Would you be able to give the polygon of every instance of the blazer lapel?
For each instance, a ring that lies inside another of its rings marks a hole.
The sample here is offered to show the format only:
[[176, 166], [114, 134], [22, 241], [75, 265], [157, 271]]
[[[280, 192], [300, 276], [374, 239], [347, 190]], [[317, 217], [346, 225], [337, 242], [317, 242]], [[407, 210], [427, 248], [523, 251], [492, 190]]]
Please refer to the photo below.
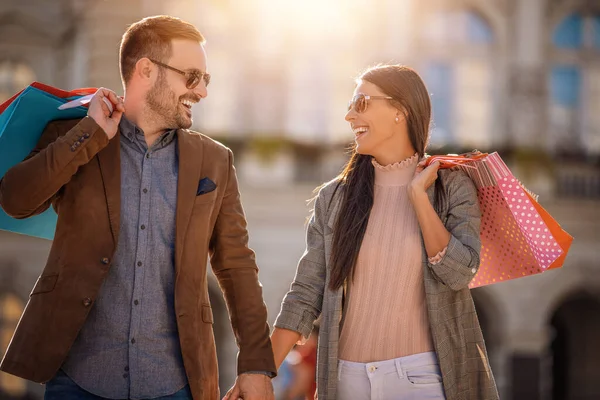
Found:
[[177, 142], [179, 158], [179, 165], [177, 191], [176, 220], [176, 230], [175, 259], [176, 277], [180, 272], [184, 243], [184, 239], [190, 219], [197, 189], [201, 174], [203, 158], [203, 143], [200, 135], [192, 135], [186, 130], [179, 129], [177, 132]]
[[327, 203], [325, 204], [326, 210], [326, 223], [329, 228], [333, 230], [341, 205], [343, 187], [340, 185], [335, 192], [331, 199], [326, 199]]
[[108, 214], [113, 238], [115, 246], [117, 245], [120, 225], [120, 203], [121, 181], [120, 158], [120, 130], [118, 130], [114, 138], [111, 139], [106, 147], [98, 153], [98, 158], [108, 209]]

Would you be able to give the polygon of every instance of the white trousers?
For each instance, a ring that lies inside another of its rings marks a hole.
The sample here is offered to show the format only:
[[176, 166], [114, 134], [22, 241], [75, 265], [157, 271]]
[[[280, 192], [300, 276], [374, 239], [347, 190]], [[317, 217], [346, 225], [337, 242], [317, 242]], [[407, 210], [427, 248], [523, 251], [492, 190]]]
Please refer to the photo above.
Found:
[[441, 374], [437, 357], [433, 351], [389, 360], [367, 363], [359, 363], [339, 360], [338, 370], [337, 400], [445, 400]]

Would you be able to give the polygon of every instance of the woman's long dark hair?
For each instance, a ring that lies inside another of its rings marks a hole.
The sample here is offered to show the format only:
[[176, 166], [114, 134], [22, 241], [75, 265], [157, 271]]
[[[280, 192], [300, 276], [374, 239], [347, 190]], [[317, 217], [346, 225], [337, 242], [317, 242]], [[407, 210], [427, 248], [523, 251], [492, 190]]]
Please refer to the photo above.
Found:
[[[335, 290], [340, 288], [348, 278], [353, 279], [355, 266], [366, 229], [373, 203], [374, 189], [374, 169], [371, 156], [358, 154], [353, 147], [351, 158], [338, 177], [338, 185], [335, 190], [342, 190], [341, 206], [335, 223], [332, 244], [330, 289]], [[370, 68], [360, 76], [358, 80], [367, 81], [375, 85], [387, 95], [393, 98], [392, 104], [405, 112], [410, 142], [421, 159], [424, 155], [428, 140], [431, 115], [431, 103], [425, 84], [417, 73], [410, 68], [398, 65], [385, 65]], [[436, 204], [441, 204], [443, 193], [440, 179], [436, 179]]]

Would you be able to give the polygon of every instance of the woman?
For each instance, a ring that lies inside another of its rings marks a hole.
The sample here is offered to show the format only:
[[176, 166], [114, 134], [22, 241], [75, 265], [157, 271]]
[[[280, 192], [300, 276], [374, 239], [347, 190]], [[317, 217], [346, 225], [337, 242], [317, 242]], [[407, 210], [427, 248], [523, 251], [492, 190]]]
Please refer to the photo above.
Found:
[[404, 399], [497, 399], [498, 395], [472, 299], [468, 286], [479, 266], [480, 240], [479, 236], [480, 218], [476, 189], [468, 177], [460, 171], [439, 170], [437, 162], [424, 168], [423, 160], [429, 132], [431, 105], [426, 87], [416, 72], [404, 66], [388, 65], [368, 69], [359, 79], [346, 117], [355, 135], [354, 153], [340, 176], [320, 189], [307, 233], [307, 249], [300, 262], [290, 292], [286, 295], [271, 338], [278, 367], [300, 335], [308, 336], [314, 320], [322, 314], [318, 361], [318, 396], [319, 400]]
[[346, 117], [355, 135], [354, 151], [343, 172], [334, 180], [322, 186], [316, 198], [314, 211], [307, 230], [307, 248], [299, 263], [295, 279], [283, 302], [271, 339], [277, 366], [281, 363], [296, 341], [309, 335], [314, 320], [321, 316], [318, 350], [317, 387], [319, 400], [414, 399], [482, 400], [499, 399], [468, 285], [478, 270], [480, 245], [480, 214], [475, 186], [461, 171], [439, 170], [436, 162], [424, 169], [423, 160], [429, 132], [431, 105], [426, 87], [416, 72], [404, 66], [388, 65], [369, 69], [360, 76]]

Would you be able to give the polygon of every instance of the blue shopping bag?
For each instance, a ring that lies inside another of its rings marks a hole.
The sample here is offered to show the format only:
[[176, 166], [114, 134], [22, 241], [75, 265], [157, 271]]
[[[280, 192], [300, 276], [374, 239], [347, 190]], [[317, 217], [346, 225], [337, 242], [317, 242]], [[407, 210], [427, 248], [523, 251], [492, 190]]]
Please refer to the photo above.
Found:
[[[35, 82], [0, 106], [0, 180], [10, 168], [23, 160], [35, 147], [44, 129], [49, 122], [56, 120], [83, 118], [87, 113], [87, 108], [82, 106], [61, 110], [58, 107], [77, 98], [94, 93], [97, 89], [93, 88], [78, 89], [70, 92]], [[57, 216], [52, 207], [43, 213], [26, 219], [15, 219], [9, 216], [0, 208], [0, 230], [8, 231], [26, 235], [48, 239], [53, 239], [56, 226]]]

